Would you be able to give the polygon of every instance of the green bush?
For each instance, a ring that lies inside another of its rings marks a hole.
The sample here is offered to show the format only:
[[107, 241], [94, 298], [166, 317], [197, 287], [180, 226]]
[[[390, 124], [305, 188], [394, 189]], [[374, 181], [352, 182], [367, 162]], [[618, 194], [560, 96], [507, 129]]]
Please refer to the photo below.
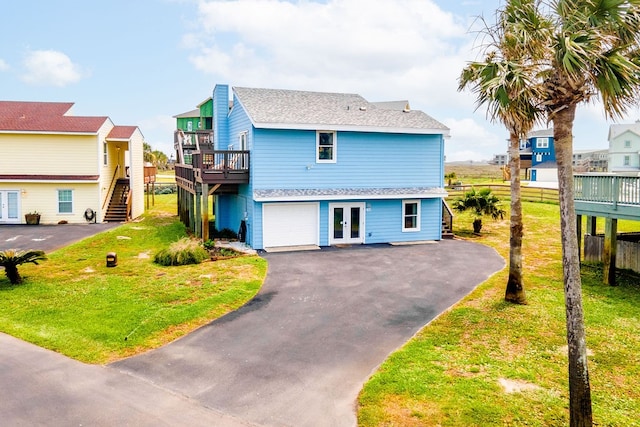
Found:
[[173, 266], [193, 264], [198, 264], [210, 257], [208, 252], [203, 248], [197, 240], [187, 238], [183, 238], [178, 241], [171, 244], [168, 249], [163, 249], [155, 255], [154, 260], [155, 263], [165, 266]]

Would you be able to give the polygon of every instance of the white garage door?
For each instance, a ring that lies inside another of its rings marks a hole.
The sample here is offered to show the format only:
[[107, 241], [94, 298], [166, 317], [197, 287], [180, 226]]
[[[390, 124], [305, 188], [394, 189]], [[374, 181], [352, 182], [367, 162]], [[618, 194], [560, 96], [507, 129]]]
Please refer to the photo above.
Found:
[[272, 203], [263, 205], [263, 246], [266, 248], [288, 246], [318, 245], [319, 226], [319, 208], [318, 203]]

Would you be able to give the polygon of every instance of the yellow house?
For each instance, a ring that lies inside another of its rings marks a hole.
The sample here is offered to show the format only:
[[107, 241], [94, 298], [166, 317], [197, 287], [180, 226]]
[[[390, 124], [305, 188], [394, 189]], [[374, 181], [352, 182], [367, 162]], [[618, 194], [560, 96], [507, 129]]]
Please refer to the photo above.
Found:
[[40, 223], [56, 224], [62, 221], [77, 223], [113, 221], [123, 221], [138, 217], [144, 212], [143, 136], [137, 126], [116, 126], [109, 117], [93, 117], [73, 116], [70, 111], [74, 103], [0, 101], [0, 224], [12, 223], [17, 224], [26, 222], [25, 215], [36, 212], [40, 215]]

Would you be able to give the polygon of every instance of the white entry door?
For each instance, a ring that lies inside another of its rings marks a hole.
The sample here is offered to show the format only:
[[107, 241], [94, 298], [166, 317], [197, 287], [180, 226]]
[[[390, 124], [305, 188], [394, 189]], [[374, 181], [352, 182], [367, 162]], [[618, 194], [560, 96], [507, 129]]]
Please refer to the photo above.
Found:
[[365, 207], [365, 203], [338, 203], [329, 205], [329, 242], [331, 245], [336, 244], [359, 244], [364, 243]]
[[7, 190], [2, 190], [0, 193], [0, 223], [20, 223], [19, 210], [19, 191]]

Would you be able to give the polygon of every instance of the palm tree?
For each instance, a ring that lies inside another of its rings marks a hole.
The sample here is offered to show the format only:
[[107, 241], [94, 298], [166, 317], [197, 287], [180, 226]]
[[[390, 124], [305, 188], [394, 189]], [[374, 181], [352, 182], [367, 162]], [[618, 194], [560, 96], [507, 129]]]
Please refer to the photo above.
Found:
[[[571, 426], [592, 426], [591, 400], [581, 293], [580, 267], [573, 195], [572, 152], [572, 132], [577, 104], [588, 102], [597, 95], [602, 102], [606, 116], [610, 118], [619, 118], [637, 101], [640, 90], [640, 4], [637, 0], [547, 0], [536, 2], [533, 12], [538, 20], [550, 26], [544, 49], [533, 59], [537, 64], [533, 77], [543, 93], [542, 100], [549, 121], [553, 122], [558, 175], [567, 331], [570, 399], [569, 408]], [[530, 0], [508, 0], [507, 5], [519, 8]]]
[[503, 218], [505, 211], [500, 208], [500, 201], [497, 196], [493, 195], [488, 187], [478, 191], [473, 188], [464, 194], [464, 197], [460, 198], [453, 203], [453, 208], [461, 212], [468, 210], [472, 210], [475, 216], [473, 223], [474, 233], [480, 233], [482, 226], [482, 216], [486, 215], [490, 216], [494, 219]]
[[477, 106], [486, 105], [489, 120], [502, 122], [509, 132], [509, 160], [511, 201], [510, 202], [510, 238], [509, 273], [505, 294], [505, 300], [513, 303], [526, 304], [522, 270], [522, 251], [523, 227], [520, 182], [520, 166], [519, 143], [533, 127], [540, 118], [542, 112], [539, 107], [541, 92], [532, 77], [535, 73], [536, 63], [533, 59], [540, 53], [540, 45], [549, 29], [545, 22], [536, 18], [534, 2], [525, 0], [515, 4], [509, 4], [503, 9], [497, 11], [497, 23], [490, 27], [485, 24], [485, 34], [491, 41], [485, 48], [485, 57], [483, 62], [470, 62], [459, 77], [459, 91], [470, 87], [477, 96]]
[[9, 280], [11, 284], [20, 284], [23, 280], [18, 271], [18, 266], [27, 263], [33, 263], [37, 265], [39, 260], [47, 260], [44, 251], [38, 250], [18, 251], [10, 249], [0, 252], [0, 266], [4, 267], [6, 276]]

